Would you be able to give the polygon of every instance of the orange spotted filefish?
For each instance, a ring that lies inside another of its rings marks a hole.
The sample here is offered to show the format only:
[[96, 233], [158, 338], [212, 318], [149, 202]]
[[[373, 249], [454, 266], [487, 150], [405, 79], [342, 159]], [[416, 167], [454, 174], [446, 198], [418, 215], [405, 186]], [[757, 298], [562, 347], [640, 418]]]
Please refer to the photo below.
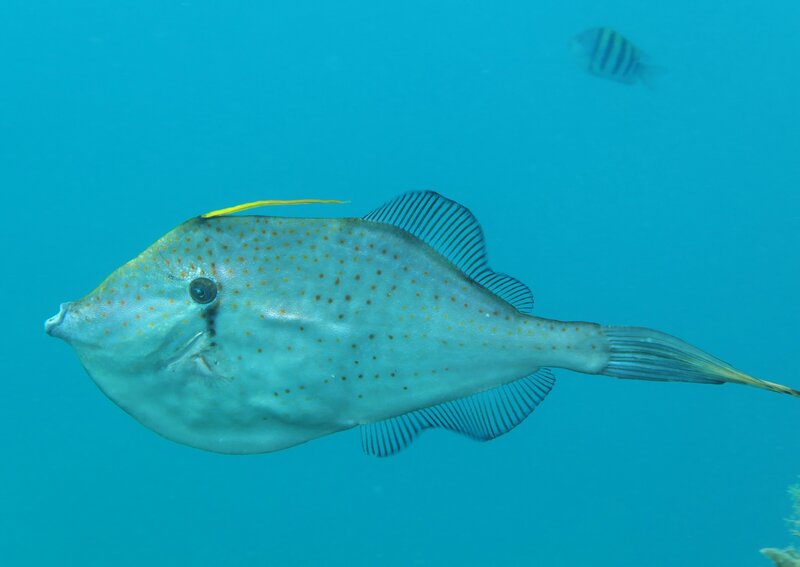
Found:
[[234, 215], [255, 205], [300, 203], [271, 201], [232, 207], [197, 217], [178, 226], [112, 274], [84, 299], [62, 305], [60, 312], [45, 323], [46, 332], [70, 343], [90, 376], [107, 396], [147, 427], [172, 440], [211, 451], [242, 454], [274, 451], [361, 425], [363, 450], [384, 457], [402, 449], [427, 428], [442, 428], [479, 440], [490, 440], [511, 430], [533, 411], [555, 384], [549, 367], [624, 378], [717, 384], [730, 381], [800, 397], [799, 391], [752, 377], [670, 335], [649, 329], [547, 319], [531, 315], [532, 294], [522, 282], [488, 267], [481, 228], [465, 207], [432, 192], [412, 192], [399, 197], [362, 218], [295, 218]]
[[602, 27], [587, 30], [576, 36], [572, 42], [572, 48], [582, 68], [589, 73], [596, 76], [627, 84], [633, 84], [639, 82], [647, 82], [647, 73], [650, 68], [642, 62], [642, 54], [633, 43], [616, 31]]

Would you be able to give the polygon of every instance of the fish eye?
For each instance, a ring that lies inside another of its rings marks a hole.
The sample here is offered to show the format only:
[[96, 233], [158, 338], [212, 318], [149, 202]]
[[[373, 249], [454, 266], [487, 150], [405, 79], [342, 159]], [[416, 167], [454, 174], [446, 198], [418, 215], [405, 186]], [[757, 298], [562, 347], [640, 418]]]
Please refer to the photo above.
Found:
[[201, 277], [193, 280], [192, 281], [189, 286], [189, 292], [192, 299], [199, 304], [207, 304], [213, 301], [217, 295], [217, 284], [209, 278]]

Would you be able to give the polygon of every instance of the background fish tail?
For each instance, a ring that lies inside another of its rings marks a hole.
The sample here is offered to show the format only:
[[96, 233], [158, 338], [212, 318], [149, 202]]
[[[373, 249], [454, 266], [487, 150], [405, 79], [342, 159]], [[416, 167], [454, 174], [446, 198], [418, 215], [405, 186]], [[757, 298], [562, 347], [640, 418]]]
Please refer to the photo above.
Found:
[[642, 327], [612, 326], [605, 326], [600, 329], [608, 342], [609, 358], [607, 365], [599, 373], [619, 378], [664, 381], [678, 381], [715, 384], [732, 383], [747, 385], [800, 397], [800, 391], [778, 384], [756, 378], [739, 371], [728, 364], [677, 338], [662, 332]]

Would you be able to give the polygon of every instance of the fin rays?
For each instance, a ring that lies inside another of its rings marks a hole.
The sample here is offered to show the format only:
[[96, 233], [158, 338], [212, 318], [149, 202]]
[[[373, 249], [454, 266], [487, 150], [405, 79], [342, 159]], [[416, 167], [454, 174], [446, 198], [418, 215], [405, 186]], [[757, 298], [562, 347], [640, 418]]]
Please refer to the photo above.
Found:
[[717, 358], [677, 338], [662, 332], [640, 327], [608, 326], [601, 328], [609, 343], [609, 362], [600, 373], [619, 378], [659, 381], [678, 381], [713, 384], [734, 383], [752, 386], [800, 398], [800, 391], [789, 387], [753, 377], [739, 371]]
[[555, 383], [555, 378], [549, 370], [543, 369], [531, 375], [506, 385], [460, 399], [415, 411], [379, 422], [362, 426], [362, 447], [365, 453], [381, 457], [393, 455], [406, 447], [426, 429], [441, 428], [481, 441], [488, 441], [509, 432], [529, 416], [550, 391]]
[[420, 239], [445, 257], [471, 279], [524, 313], [530, 313], [533, 306], [533, 297], [529, 287], [510, 276], [495, 272], [488, 266], [483, 235], [480, 225], [467, 208], [432, 191], [406, 193], [364, 216], [365, 220], [393, 225]]

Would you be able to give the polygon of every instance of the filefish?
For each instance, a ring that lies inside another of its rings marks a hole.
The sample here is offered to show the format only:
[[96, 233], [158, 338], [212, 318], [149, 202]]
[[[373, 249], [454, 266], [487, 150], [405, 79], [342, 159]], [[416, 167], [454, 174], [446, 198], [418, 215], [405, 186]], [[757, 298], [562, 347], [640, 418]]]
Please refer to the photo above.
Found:
[[233, 214], [267, 202], [236, 206], [186, 220], [116, 271], [84, 298], [64, 305], [45, 325], [46, 333], [70, 343], [91, 378], [107, 396], [138, 421], [166, 438], [205, 450], [233, 454], [273, 452], [360, 425], [364, 452], [378, 456], [394, 455], [427, 429], [442, 428], [479, 440], [491, 440], [515, 428], [539, 405], [554, 385], [553, 367], [626, 379], [743, 384], [800, 397], [800, 391], [752, 377], [675, 337], [651, 329], [542, 318], [531, 314], [533, 299], [527, 285], [488, 266], [481, 228], [468, 209], [434, 192], [408, 192], [361, 218], [298, 218]]
[[633, 43], [617, 32], [608, 28], [600, 27], [587, 30], [576, 36], [572, 43], [573, 50], [578, 59], [580, 66], [592, 75], [628, 84], [633, 84], [641, 81], [646, 83], [646, 74], [648, 67], [642, 63], [642, 57], [640, 52]]

